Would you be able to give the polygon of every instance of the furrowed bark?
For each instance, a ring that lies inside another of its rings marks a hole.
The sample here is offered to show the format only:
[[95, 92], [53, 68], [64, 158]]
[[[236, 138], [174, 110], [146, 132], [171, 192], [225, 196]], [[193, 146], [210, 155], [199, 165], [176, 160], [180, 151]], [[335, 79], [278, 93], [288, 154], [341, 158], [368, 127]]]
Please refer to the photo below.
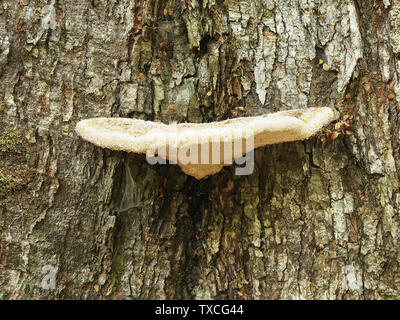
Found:
[[[4, 0], [0, 5], [0, 297], [4, 299], [228, 299], [398, 299], [400, 295], [399, 260], [400, 229], [399, 214], [399, 102], [400, 6], [394, 0], [288, 1], [129, 0], [113, 1], [55, 0], [56, 24], [55, 29], [43, 27], [43, 8], [52, 1]], [[354, 115], [350, 127], [336, 138], [323, 143], [320, 138], [265, 147], [255, 150], [255, 171], [250, 176], [236, 176], [234, 167], [226, 167], [218, 174], [200, 181], [186, 175], [175, 165], [149, 165], [144, 156], [100, 149], [78, 138], [74, 131], [76, 123], [83, 119], [97, 117], [126, 117], [165, 122], [208, 122], [285, 110], [319, 106], [337, 108], [342, 120], [349, 114]], [[43, 289], [43, 268], [52, 265], [56, 274], [54, 289]]]

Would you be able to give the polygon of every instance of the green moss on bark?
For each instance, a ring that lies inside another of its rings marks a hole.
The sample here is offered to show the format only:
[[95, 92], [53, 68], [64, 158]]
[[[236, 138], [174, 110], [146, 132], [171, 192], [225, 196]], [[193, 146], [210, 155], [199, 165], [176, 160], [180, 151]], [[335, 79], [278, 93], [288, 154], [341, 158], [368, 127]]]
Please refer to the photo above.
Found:
[[10, 183], [12, 178], [8, 174], [4, 173], [0, 168], [0, 186], [4, 186], [9, 184]]
[[21, 151], [22, 138], [22, 134], [20, 131], [10, 128], [6, 128], [0, 135], [0, 151], [5, 152], [16, 153], [20, 153]]

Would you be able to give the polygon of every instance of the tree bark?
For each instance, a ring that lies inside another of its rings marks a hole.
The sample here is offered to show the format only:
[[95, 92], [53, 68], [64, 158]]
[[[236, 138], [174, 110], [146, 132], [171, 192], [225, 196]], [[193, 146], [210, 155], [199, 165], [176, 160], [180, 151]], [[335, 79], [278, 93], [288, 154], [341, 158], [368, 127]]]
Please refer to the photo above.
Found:
[[[393, 0], [293, 0], [166, 0], [55, 0], [2, 0], [0, 8], [0, 299], [379, 299], [400, 299], [400, 291], [399, 142], [400, 3]], [[175, 165], [149, 165], [144, 156], [101, 149], [79, 138], [73, 130], [79, 120], [95, 117], [130, 117], [163, 122], [207, 122], [284, 110], [317, 106], [337, 108], [343, 121], [352, 117], [350, 126], [335, 139], [326, 132], [311, 140], [268, 146], [255, 150], [255, 170], [250, 176], [236, 176], [233, 167], [225, 167], [220, 173], [200, 181], [186, 175]], [[55, 26], [45, 25], [46, 7], [55, 10]], [[55, 276], [54, 286], [43, 285], [44, 277]]]

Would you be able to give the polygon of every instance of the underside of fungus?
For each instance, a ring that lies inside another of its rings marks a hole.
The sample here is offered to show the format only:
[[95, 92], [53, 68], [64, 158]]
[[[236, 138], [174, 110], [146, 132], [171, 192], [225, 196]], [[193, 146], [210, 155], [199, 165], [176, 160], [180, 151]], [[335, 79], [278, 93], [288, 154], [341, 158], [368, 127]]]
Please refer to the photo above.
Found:
[[76, 132], [84, 139], [100, 147], [123, 151], [146, 154], [150, 163], [155, 159], [162, 160], [167, 159], [173, 163], [177, 163], [185, 173], [199, 179], [203, 178], [221, 171], [224, 165], [229, 165], [254, 149], [265, 145], [307, 139], [336, 118], [335, 112], [328, 107], [282, 111], [261, 116], [230, 119], [225, 121], [200, 124], [196, 123], [166, 124], [135, 119], [119, 118], [95, 118], [80, 121], [76, 127]]

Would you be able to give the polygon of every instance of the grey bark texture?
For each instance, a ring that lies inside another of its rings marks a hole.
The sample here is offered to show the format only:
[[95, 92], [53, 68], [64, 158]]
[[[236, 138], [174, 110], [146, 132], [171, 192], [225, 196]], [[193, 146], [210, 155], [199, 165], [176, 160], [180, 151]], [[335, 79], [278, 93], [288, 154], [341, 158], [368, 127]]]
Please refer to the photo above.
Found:
[[[0, 299], [400, 299], [399, 137], [400, 67], [400, 2], [393, 0], [243, 0], [54, 0], [1, 0], [0, 5]], [[255, 171], [249, 176], [235, 176], [233, 167], [226, 167], [220, 173], [200, 181], [186, 175], [175, 165], [149, 165], [144, 156], [100, 149], [78, 138], [73, 129], [79, 120], [95, 117], [130, 117], [163, 122], [207, 122], [284, 110], [317, 106], [337, 108], [343, 120], [351, 119], [351, 125], [334, 140], [327, 131], [315, 139], [269, 146], [255, 150]], [[48, 276], [50, 267], [55, 277], [54, 287], [43, 286], [44, 277]], [[55, 24], [46, 24], [55, 8]]]

